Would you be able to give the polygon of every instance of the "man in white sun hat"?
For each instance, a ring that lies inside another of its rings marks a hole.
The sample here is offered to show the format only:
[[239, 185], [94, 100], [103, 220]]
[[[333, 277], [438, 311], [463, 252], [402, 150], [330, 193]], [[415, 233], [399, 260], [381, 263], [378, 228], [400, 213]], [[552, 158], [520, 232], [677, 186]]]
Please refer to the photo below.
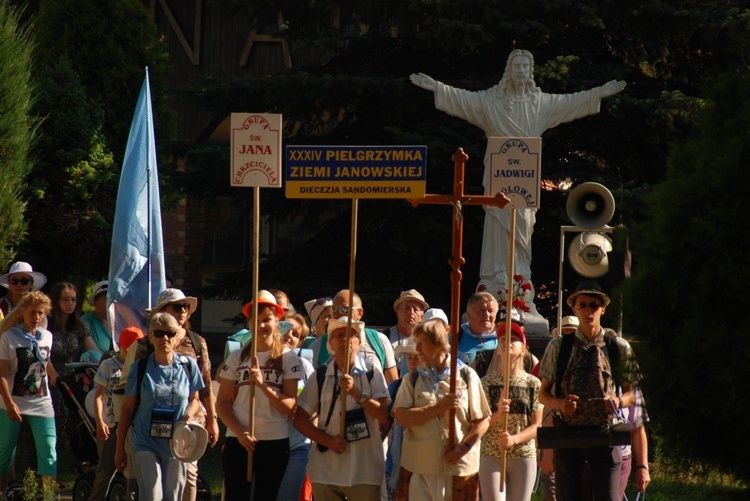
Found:
[[[402, 291], [397, 299], [393, 302], [393, 307], [397, 317], [397, 324], [391, 327], [384, 332], [388, 337], [395, 351], [398, 347], [406, 344], [410, 338], [413, 329], [422, 319], [425, 310], [429, 308], [429, 304], [424, 299], [423, 295], [413, 288], [409, 290]], [[399, 370], [399, 375], [402, 377], [406, 370], [406, 363], [403, 357], [396, 356]]]
[[19, 261], [12, 264], [8, 272], [0, 277], [0, 286], [4, 287], [9, 290], [8, 294], [0, 301], [0, 311], [2, 311], [2, 316], [6, 316], [20, 300], [24, 293], [34, 290], [39, 290], [44, 286], [47, 280], [46, 276], [39, 272], [34, 271], [31, 265], [26, 262]]

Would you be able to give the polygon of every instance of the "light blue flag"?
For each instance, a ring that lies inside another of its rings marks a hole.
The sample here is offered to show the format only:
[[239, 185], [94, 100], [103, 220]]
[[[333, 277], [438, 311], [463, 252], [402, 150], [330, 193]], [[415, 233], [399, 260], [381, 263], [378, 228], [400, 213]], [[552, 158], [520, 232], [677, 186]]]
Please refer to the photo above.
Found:
[[118, 191], [113, 230], [109, 272], [108, 307], [111, 330], [115, 344], [124, 328], [130, 326], [138, 326], [146, 333], [146, 309], [151, 307], [154, 299], [165, 287], [165, 273], [156, 150], [148, 72], [146, 67], [146, 75], [137, 104], [128, 139]]

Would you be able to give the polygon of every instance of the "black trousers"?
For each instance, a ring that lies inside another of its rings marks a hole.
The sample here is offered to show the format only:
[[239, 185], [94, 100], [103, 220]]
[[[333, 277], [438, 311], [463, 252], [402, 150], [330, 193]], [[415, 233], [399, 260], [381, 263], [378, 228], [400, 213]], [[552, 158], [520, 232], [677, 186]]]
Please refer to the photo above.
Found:
[[222, 452], [222, 459], [224, 478], [225, 500], [275, 500], [287, 465], [289, 454], [289, 442], [288, 438], [278, 440], [260, 441], [256, 444], [253, 460], [253, 482], [247, 482], [247, 463], [248, 453], [235, 437], [227, 437]]
[[555, 449], [553, 461], [558, 501], [578, 501], [582, 499], [584, 464], [589, 464], [594, 501], [619, 501], [619, 481], [621, 462], [621, 447], [596, 447], [594, 448], [564, 449]]

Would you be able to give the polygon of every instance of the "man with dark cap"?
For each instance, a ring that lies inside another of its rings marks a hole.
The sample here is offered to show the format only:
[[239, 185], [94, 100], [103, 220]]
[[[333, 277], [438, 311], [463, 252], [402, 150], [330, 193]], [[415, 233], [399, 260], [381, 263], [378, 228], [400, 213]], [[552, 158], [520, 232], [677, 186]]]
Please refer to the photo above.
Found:
[[[610, 300], [599, 285], [592, 281], [583, 281], [567, 301], [580, 323], [575, 332], [553, 338], [547, 346], [539, 372], [542, 382], [539, 399], [544, 406], [554, 412], [554, 426], [562, 428], [577, 426], [606, 426], [617, 411], [635, 403], [634, 387], [638, 386], [641, 378], [638, 366], [629, 343], [610, 330], [601, 327], [601, 318]], [[582, 496], [582, 482], [584, 466], [587, 462], [590, 468], [594, 499], [618, 499], [621, 459], [621, 447], [555, 448], [553, 460], [558, 500], [580, 500]], [[618, 397], [618, 388], [623, 392]]]

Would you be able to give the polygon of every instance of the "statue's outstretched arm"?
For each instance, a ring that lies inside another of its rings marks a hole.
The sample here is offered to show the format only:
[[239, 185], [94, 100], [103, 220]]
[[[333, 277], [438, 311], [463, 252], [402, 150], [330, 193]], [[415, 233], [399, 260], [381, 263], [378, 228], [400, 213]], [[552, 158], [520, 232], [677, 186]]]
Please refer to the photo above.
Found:
[[602, 99], [616, 94], [622, 91], [626, 86], [626, 82], [616, 80], [612, 80], [601, 86], [600, 96]]
[[423, 89], [433, 92], [437, 89], [437, 84], [435, 80], [431, 77], [423, 73], [416, 73], [409, 76], [411, 83]]

